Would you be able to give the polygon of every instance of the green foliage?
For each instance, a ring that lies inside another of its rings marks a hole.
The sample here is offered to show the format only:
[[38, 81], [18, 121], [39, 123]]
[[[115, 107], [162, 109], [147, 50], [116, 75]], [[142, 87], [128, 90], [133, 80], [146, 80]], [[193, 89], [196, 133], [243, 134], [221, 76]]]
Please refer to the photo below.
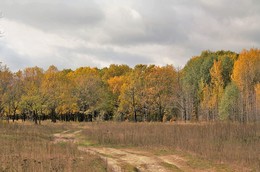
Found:
[[199, 76], [201, 80], [202, 79], [205, 83], [209, 84], [211, 80], [210, 70], [213, 65], [215, 58], [216, 60], [216, 55], [212, 54], [213, 53], [208, 53], [208, 54], [209, 55], [205, 56], [200, 57], [204, 60], [203, 61], [200, 67], [200, 72]]
[[[205, 108], [210, 108], [217, 106], [218, 99], [221, 97], [222, 91], [225, 87], [227, 85], [230, 83], [233, 70], [234, 63], [237, 58], [237, 54], [233, 52], [229, 51], [219, 51], [215, 52], [207, 51], [203, 51], [200, 56], [194, 57], [187, 63], [182, 72], [182, 85], [185, 94], [184, 99], [189, 101], [187, 105], [187, 113], [190, 114], [198, 119], [203, 114], [199, 112], [201, 106], [203, 109], [200, 110], [205, 110]], [[213, 73], [213, 67], [215, 62], [221, 64]], [[217, 109], [215, 108], [213, 113], [217, 113]], [[210, 109], [206, 112], [211, 113]], [[218, 69], [221, 73], [217, 72]], [[214, 76], [211, 74], [215, 73]], [[214, 98], [211, 96], [215, 96]]]
[[[229, 119], [242, 121], [257, 120], [257, 95], [256, 87], [260, 81], [260, 53], [259, 49], [252, 49], [248, 51], [244, 49], [239, 55], [230, 51], [203, 51], [201, 54], [190, 59], [182, 70], [177, 71], [172, 65], [160, 66], [139, 64], [132, 68], [126, 65], [120, 65], [112, 64], [108, 67], [101, 69], [89, 67], [81, 67], [75, 70], [67, 69], [60, 71], [54, 66], [50, 66], [47, 72], [38, 67], [33, 67], [27, 68], [14, 74], [5, 66], [0, 63], [0, 116], [9, 116], [19, 114], [24, 114], [30, 117], [34, 115], [36, 117], [42, 115], [53, 116], [53, 119], [74, 120], [86, 121], [86, 117], [89, 116], [91, 120], [111, 120], [114, 118], [121, 120], [148, 121], [177, 120], [176, 118], [184, 120], [215, 120], [219, 119], [224, 120]], [[239, 97], [239, 102], [235, 101]]]
[[234, 53], [228, 53], [230, 54], [226, 54], [219, 56], [218, 60], [222, 61], [222, 75], [224, 83], [224, 87], [226, 87], [231, 81], [231, 77], [233, 70], [234, 64], [238, 57], [238, 55]]
[[232, 115], [236, 114], [235, 113], [236, 106], [239, 94], [239, 91], [236, 85], [232, 82], [226, 88], [224, 94], [221, 99], [219, 107], [219, 116], [221, 120], [225, 120], [235, 118]]

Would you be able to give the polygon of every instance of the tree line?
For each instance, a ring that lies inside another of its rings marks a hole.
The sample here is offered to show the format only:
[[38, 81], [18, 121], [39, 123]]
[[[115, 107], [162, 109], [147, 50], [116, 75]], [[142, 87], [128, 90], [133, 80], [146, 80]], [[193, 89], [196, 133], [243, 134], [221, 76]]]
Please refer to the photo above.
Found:
[[239, 54], [229, 51], [204, 51], [198, 56], [191, 58], [182, 69], [176, 68], [171, 65], [162, 66], [138, 64], [133, 68], [126, 65], [117, 65], [113, 64], [107, 67], [101, 69], [88, 67], [81, 67], [75, 70], [68, 69], [58, 70], [55, 66], [51, 66], [45, 71], [38, 67], [29, 67], [14, 73], [11, 72], [7, 67], [0, 63], [0, 115], [1, 119], [12, 120], [16, 120], [20, 119], [25, 120], [29, 119], [39, 124], [42, 120], [51, 119], [54, 123], [56, 120], [71, 121], [116, 120], [119, 121], [171, 121], [176, 120], [191, 121], [214, 121], [221, 120], [238, 121], [244, 123], [258, 121], [260, 112], [260, 49], [251, 49], [249, 50], [244, 50]]

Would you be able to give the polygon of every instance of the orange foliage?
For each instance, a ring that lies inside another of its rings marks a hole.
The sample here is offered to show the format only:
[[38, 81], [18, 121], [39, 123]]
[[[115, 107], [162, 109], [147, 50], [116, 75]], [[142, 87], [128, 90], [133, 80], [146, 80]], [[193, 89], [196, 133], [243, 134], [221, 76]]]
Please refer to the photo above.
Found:
[[232, 78], [236, 83], [239, 87], [240, 89], [251, 87], [255, 84], [260, 82], [260, 50], [258, 49], [250, 49], [249, 51], [245, 50], [243, 50], [240, 54], [238, 59], [235, 63], [234, 65], [234, 69], [233, 73]]

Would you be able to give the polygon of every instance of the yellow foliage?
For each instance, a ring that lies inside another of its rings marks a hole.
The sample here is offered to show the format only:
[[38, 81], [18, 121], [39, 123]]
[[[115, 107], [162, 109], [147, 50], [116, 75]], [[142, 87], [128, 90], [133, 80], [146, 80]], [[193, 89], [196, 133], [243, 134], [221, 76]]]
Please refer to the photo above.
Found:
[[242, 51], [239, 56], [238, 60], [235, 62], [234, 67], [232, 78], [239, 87], [241, 89], [250, 87], [254, 85], [255, 84], [260, 82], [260, 50], [258, 49], [250, 49], [249, 51], [245, 50]]
[[214, 61], [214, 63], [210, 71], [211, 77], [212, 94], [211, 96], [210, 103], [211, 107], [214, 107], [218, 105], [218, 102], [221, 97], [223, 93], [223, 88], [224, 84], [222, 76], [222, 62], [220, 61]]
[[119, 94], [121, 90], [123, 85], [126, 81], [126, 76], [116, 76], [111, 78], [107, 81], [109, 86], [109, 87], [114, 94], [117, 93]]

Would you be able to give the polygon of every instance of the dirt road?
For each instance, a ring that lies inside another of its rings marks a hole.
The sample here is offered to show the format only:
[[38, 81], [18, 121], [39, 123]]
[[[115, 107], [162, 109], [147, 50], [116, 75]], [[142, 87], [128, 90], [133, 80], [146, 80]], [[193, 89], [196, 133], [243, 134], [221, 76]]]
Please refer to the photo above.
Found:
[[[78, 146], [78, 150], [97, 155], [103, 159], [107, 163], [109, 171], [117, 172], [126, 171], [134, 171], [157, 172], [183, 171], [187, 172], [192, 171], [203, 171], [201, 170], [196, 170], [188, 165], [186, 160], [184, 158], [177, 155], [157, 156], [149, 152], [137, 150], [129, 149], [101, 147], [89, 146]], [[71, 143], [76, 144], [80, 142], [79, 138], [81, 130], [73, 132], [69, 130], [60, 133], [54, 134], [54, 143], [67, 142]], [[205, 171], [215, 171], [210, 169], [209, 169]]]

